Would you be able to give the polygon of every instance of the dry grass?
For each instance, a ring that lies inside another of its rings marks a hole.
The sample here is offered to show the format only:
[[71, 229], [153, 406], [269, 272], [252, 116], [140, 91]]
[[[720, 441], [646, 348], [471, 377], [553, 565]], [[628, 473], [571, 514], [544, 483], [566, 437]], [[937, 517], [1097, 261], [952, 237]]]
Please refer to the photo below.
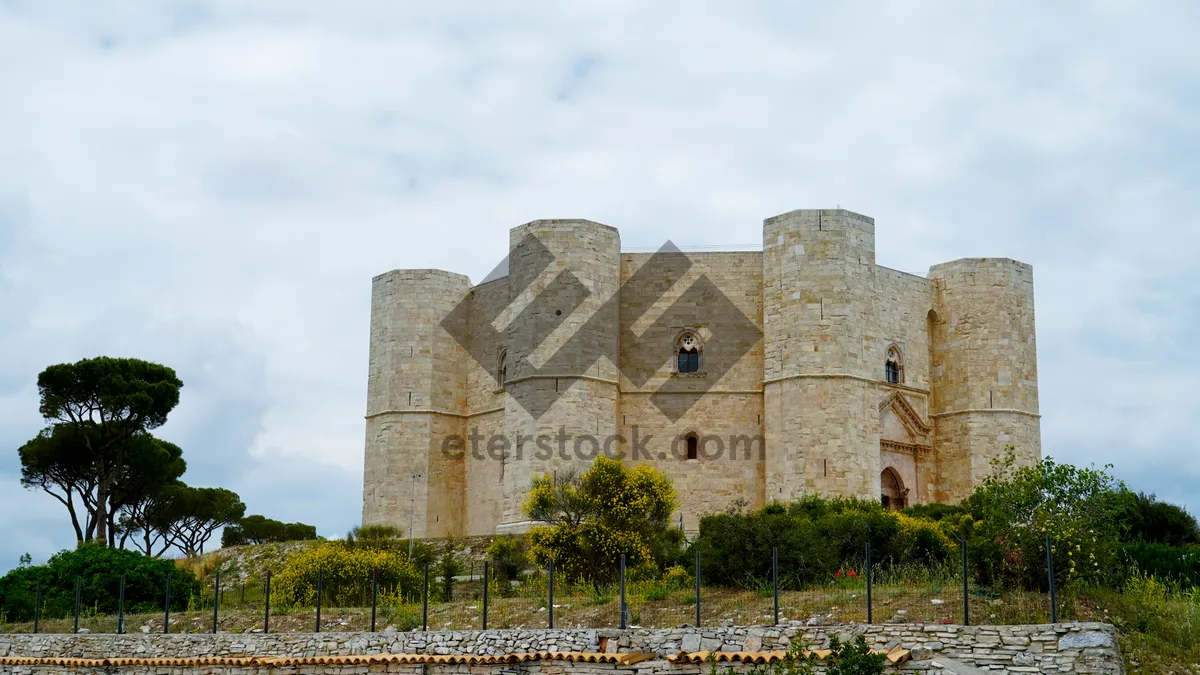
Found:
[[[913, 585], [876, 586], [873, 598], [874, 622], [960, 623], [962, 618], [962, 589]], [[850, 584], [779, 593], [779, 621], [819, 619], [822, 623], [863, 622], [867, 620], [865, 589]], [[646, 627], [669, 627], [695, 623], [695, 601], [692, 589], [668, 589], [652, 584], [630, 584], [627, 595], [628, 624]], [[738, 625], [769, 624], [774, 621], [774, 599], [768, 587], [765, 591], [730, 589], [705, 589], [702, 594], [702, 624], [707, 625], [731, 624]], [[612, 627], [620, 623], [616, 588], [596, 593], [589, 588], [561, 589], [555, 599], [555, 627]], [[1048, 621], [1048, 603], [1036, 596], [1013, 594], [994, 599], [971, 596], [971, 611], [975, 623], [1036, 623]], [[494, 592], [488, 600], [488, 628], [539, 628], [548, 625], [547, 598], [538, 592], [498, 598]], [[433, 630], [482, 628], [482, 590], [480, 582], [457, 583], [455, 602], [429, 604], [428, 625]], [[262, 593], [256, 586], [243, 602], [239, 585], [227, 591], [219, 612], [219, 631], [237, 633], [263, 630]], [[315, 607], [271, 606], [270, 630], [274, 632], [309, 632], [315, 629]], [[353, 631], [370, 629], [370, 607], [322, 607], [323, 631]], [[399, 630], [410, 630], [421, 626], [421, 604], [380, 603], [377, 608], [377, 628], [393, 625]], [[171, 613], [171, 633], [211, 632], [213, 614], [211, 604], [193, 599], [193, 611]], [[80, 627], [98, 633], [116, 632], [115, 616], [81, 616]], [[126, 623], [129, 633], [148, 625], [151, 632], [162, 632], [163, 614], [128, 616]], [[40, 630], [47, 632], [72, 632], [72, 619], [42, 620]], [[0, 632], [16, 633], [32, 631], [31, 623], [0, 623]]]

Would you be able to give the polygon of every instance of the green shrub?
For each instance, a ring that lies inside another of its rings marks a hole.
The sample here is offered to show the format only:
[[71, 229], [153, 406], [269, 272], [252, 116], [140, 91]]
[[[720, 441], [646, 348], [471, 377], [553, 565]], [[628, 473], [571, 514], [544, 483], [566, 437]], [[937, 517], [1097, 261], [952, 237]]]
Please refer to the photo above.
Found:
[[1127, 565], [1138, 573], [1184, 586], [1200, 586], [1200, 546], [1179, 547], [1160, 544], [1135, 543], [1122, 546], [1122, 555]]
[[115, 614], [118, 610], [120, 579], [125, 576], [125, 613], [161, 611], [165, 597], [167, 575], [171, 574], [171, 608], [177, 611], [185, 610], [191, 597], [201, 592], [201, 586], [191, 571], [177, 568], [173, 561], [150, 558], [137, 552], [91, 544], [85, 544], [74, 550], [65, 550], [56, 554], [43, 566], [16, 568], [0, 579], [0, 612], [10, 621], [31, 621], [34, 614], [34, 600], [37, 580], [41, 579], [42, 617], [59, 618], [70, 616], [74, 608], [76, 577], [82, 577], [81, 605], [100, 614]]
[[1054, 554], [1054, 577], [1060, 588], [1075, 580], [1100, 584], [1119, 583], [1122, 579], [1119, 550], [1128, 493], [1122, 484], [1103, 469], [1083, 468], [1057, 463], [1047, 456], [1035, 465], [1016, 468], [1012, 449], [1010, 445], [1004, 456], [993, 463], [993, 473], [963, 503], [978, 523], [972, 530], [970, 552], [980, 584], [1046, 590], [1048, 586], [1046, 540], [1048, 534]]
[[941, 503], [931, 503], [927, 504], [919, 504], [906, 507], [901, 511], [905, 514], [912, 517], [936, 521], [940, 521], [945, 518], [953, 516], [958, 516], [969, 513], [966, 509], [959, 505], [953, 505]]
[[388, 547], [405, 539], [402, 529], [393, 526], [383, 525], [367, 525], [365, 526], [356, 526], [347, 533], [345, 540], [347, 546], [367, 546]]
[[862, 635], [857, 635], [853, 641], [843, 642], [835, 635], [830, 636], [829, 648], [832, 652], [828, 658], [830, 664], [825, 671], [827, 675], [880, 675], [883, 671], [887, 656], [877, 653], [873, 653]]
[[445, 603], [452, 602], [454, 594], [455, 577], [463, 572], [461, 566], [455, 558], [451, 549], [447, 547], [443, 552], [438, 562], [437, 571], [439, 581], [440, 601]]
[[671, 591], [665, 584], [655, 584], [646, 588], [642, 595], [643, 599], [647, 601], [664, 601], [669, 598]]
[[701, 518], [699, 538], [693, 543], [693, 550], [701, 550], [703, 582], [756, 588], [771, 577], [771, 551], [778, 547], [780, 582], [785, 588], [796, 588], [810, 583], [832, 581], [838, 569], [853, 570], [861, 576], [865, 562], [865, 547], [870, 542], [873, 564], [884, 567], [918, 564], [943, 564], [958, 547], [938, 523], [883, 509], [879, 503], [852, 499], [825, 499], [809, 496], [786, 506], [774, 503], [751, 513], [732, 511]]
[[488, 558], [491, 564], [491, 574], [502, 597], [508, 597], [515, 593], [512, 582], [519, 580], [528, 565], [528, 561], [523, 540], [511, 535], [496, 538], [487, 551]]

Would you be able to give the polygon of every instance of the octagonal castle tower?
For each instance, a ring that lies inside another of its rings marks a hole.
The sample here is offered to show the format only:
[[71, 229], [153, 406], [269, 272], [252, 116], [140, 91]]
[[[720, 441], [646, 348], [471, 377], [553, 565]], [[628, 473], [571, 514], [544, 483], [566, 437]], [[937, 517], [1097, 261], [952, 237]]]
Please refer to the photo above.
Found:
[[[1040, 449], [1032, 270], [1027, 264], [1000, 258], [965, 259], [934, 266], [924, 278], [875, 264], [875, 220], [841, 209], [792, 211], [763, 221], [763, 250], [687, 253], [690, 269], [656, 301], [620, 290], [651, 258], [651, 253], [621, 252], [619, 233], [609, 226], [585, 220], [539, 220], [511, 229], [507, 264], [475, 287], [462, 275], [434, 270], [398, 270], [376, 277], [373, 283], [363, 523], [394, 525], [419, 537], [523, 531], [529, 527], [521, 508], [534, 474], [584, 470], [609, 438], [627, 463], [646, 463], [669, 473], [679, 494], [679, 519], [691, 530], [702, 516], [739, 502], [754, 507], [816, 493], [880, 499], [890, 506], [961, 500], [992, 471], [991, 462], [1013, 445], [1019, 465], [1038, 461]], [[762, 337], [729, 368], [712, 368], [703, 346], [734, 331], [740, 322], [757, 327]], [[653, 401], [673, 392], [703, 392], [682, 416], [663, 415]], [[679, 373], [681, 341], [701, 351], [697, 372]], [[631, 456], [627, 441], [637, 432], [655, 439], [641, 456]], [[736, 308], [736, 316], [713, 316], [715, 307]], [[750, 442], [735, 454], [736, 439]]]

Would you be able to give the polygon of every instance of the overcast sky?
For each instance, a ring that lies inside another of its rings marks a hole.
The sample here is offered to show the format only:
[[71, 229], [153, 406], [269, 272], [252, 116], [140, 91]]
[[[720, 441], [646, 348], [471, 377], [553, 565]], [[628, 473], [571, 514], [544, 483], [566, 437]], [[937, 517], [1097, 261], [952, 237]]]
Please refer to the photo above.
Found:
[[1044, 454], [1077, 464], [1110, 463], [1129, 484], [1200, 512], [1199, 396], [1200, 265], [1194, 263], [1200, 243], [1200, 6], [1193, 2], [1095, 2], [1089, 12], [1044, 2], [757, 3], [753, 2], [326, 2], [287, 0], [128, 3], [0, 0], [0, 572], [28, 550], [38, 562], [74, 541], [64, 509], [50, 497], [21, 489], [16, 448], [40, 429], [35, 378], [46, 365], [100, 355], [141, 357], [170, 365], [185, 383], [180, 405], [158, 434], [184, 448], [190, 483], [234, 488], [254, 513], [316, 524], [322, 536], [342, 535], [360, 519], [371, 276], [396, 268], [434, 266], [482, 279], [505, 254], [509, 228], [536, 218], [584, 217], [620, 228], [624, 246], [759, 246], [762, 219], [796, 208], [848, 208], [876, 219], [878, 263], [923, 275], [933, 263], [968, 256], [1012, 257], [1034, 265]]

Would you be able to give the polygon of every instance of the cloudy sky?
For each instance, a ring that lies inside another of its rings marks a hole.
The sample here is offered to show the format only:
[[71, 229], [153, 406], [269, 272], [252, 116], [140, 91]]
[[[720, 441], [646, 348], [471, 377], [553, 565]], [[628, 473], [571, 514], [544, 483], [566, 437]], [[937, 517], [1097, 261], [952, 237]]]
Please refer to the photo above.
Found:
[[360, 518], [370, 279], [392, 268], [436, 267], [484, 277], [505, 253], [509, 228], [537, 217], [584, 217], [620, 227], [625, 247], [759, 245], [762, 219], [791, 209], [841, 206], [876, 218], [879, 263], [923, 275], [932, 263], [967, 256], [1010, 256], [1035, 265], [1044, 453], [1072, 463], [1111, 463], [1129, 484], [1200, 511], [1199, 397], [1200, 237], [1200, 7], [1194, 3], [1096, 2], [1086, 11], [1044, 2], [726, 3], [666, 2], [325, 2], [290, 0], [131, 3], [0, 0], [0, 571], [27, 551], [40, 561], [74, 539], [63, 508], [50, 497], [21, 489], [16, 448], [40, 429], [35, 378], [45, 365], [104, 354], [146, 358], [173, 366], [185, 383], [180, 405], [160, 434], [184, 447], [191, 484], [233, 487], [256, 514], [315, 523], [323, 536], [341, 535]]

